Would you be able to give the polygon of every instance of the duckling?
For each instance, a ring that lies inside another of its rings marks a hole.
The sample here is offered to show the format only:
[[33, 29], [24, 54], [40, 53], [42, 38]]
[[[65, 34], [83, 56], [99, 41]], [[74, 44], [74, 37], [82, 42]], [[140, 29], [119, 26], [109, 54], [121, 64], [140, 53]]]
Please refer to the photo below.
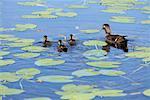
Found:
[[126, 36], [117, 35], [113, 35], [111, 34], [111, 30], [109, 24], [103, 24], [103, 28], [101, 28], [105, 31], [106, 35], [106, 42], [110, 44], [118, 44], [127, 43], [128, 40], [125, 38]]
[[70, 38], [68, 42], [69, 42], [70, 46], [76, 45], [76, 41], [77, 40], [73, 39], [73, 34], [70, 34]]
[[59, 40], [58, 43], [58, 48], [57, 46], [58, 52], [67, 52], [68, 50], [68, 48], [64, 45], [62, 44], [62, 40]]
[[46, 47], [51, 46], [52, 43], [49, 41], [48, 42], [48, 38], [47, 35], [43, 35], [45, 36], [42, 38], [44, 38], [43, 47]]

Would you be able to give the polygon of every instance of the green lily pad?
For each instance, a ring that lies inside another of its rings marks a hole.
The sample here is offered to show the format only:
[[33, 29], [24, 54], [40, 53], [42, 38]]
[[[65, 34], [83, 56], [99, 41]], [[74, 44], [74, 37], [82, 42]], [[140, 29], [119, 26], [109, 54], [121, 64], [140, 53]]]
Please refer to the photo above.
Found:
[[58, 17], [59, 16], [53, 15], [43, 14], [41, 15], [23, 15], [22, 18], [29, 18], [27, 19], [32, 18], [45, 18], [54, 19]]
[[72, 5], [68, 6], [68, 8], [75, 9], [80, 9], [89, 8], [87, 6], [81, 5]]
[[22, 50], [32, 52], [42, 52], [48, 50], [48, 49], [43, 47], [37, 46], [27, 46], [29, 47], [25, 47], [21, 48]]
[[126, 57], [137, 58], [145, 58], [150, 57], [150, 52], [138, 51], [134, 51], [136, 52], [130, 52], [124, 55], [128, 56]]
[[13, 35], [5, 34], [0, 34], [0, 39], [9, 38], [13, 38], [14, 36]]
[[90, 66], [101, 68], [116, 68], [120, 66], [118, 65], [122, 63], [117, 62], [113, 62], [103, 61], [99, 61], [97, 62], [87, 62], [86, 64]]
[[61, 90], [63, 91], [59, 91], [55, 92], [56, 94], [61, 95], [61, 99], [74, 100], [91, 100], [95, 98], [97, 96], [102, 96], [100, 97], [104, 96], [108, 97], [119, 96], [124, 96], [127, 94], [123, 93], [123, 90], [105, 90], [97, 89], [96, 87], [88, 85], [81, 85], [67, 84], [68, 85], [64, 85]]
[[120, 76], [126, 74], [126, 73], [122, 71], [112, 70], [100, 70], [100, 72], [99, 70], [100, 74], [110, 76]]
[[150, 20], [144, 20], [140, 22], [143, 24], [150, 24]]
[[73, 80], [73, 77], [71, 76], [67, 76], [55, 75], [52, 75], [48, 76], [42, 76], [36, 79], [39, 81], [42, 81], [56, 83], [62, 83], [73, 82], [72, 78]]
[[39, 66], [50, 66], [59, 65], [65, 63], [65, 61], [63, 60], [56, 60], [45, 58], [47, 59], [40, 59], [35, 62], [36, 65]]
[[21, 43], [19, 42], [24, 43], [32, 43], [36, 41], [33, 39], [24, 39], [20, 38], [17, 40], [13, 42], [18, 42]]
[[0, 27], [0, 32], [10, 31], [14, 31], [16, 29], [14, 28], [6, 28]]
[[0, 96], [0, 100], [2, 100], [2, 96]]
[[31, 79], [35, 76], [33, 75], [40, 74], [40, 70], [39, 70], [35, 68], [23, 68], [25, 69], [21, 69], [17, 71], [16, 70], [16, 74], [21, 75], [21, 78], [26, 79]]
[[24, 92], [24, 90], [17, 89], [11, 88], [9, 88], [3, 85], [0, 85], [0, 95], [13, 95], [20, 94]]
[[24, 100], [52, 100], [48, 97], [37, 97], [35, 98], [27, 98]]
[[80, 30], [80, 32], [85, 33], [98, 33], [100, 31], [97, 29], [88, 29], [86, 30]]
[[6, 72], [0, 72], [0, 81], [14, 82], [19, 81], [20, 77], [15, 74], [16, 73]]
[[95, 40], [90, 40], [83, 42], [83, 45], [88, 46], [93, 46], [97, 45], [98, 46], [102, 46], [107, 45], [107, 43], [103, 41]]
[[27, 42], [29, 43], [25, 43], [21, 42], [19, 43], [15, 42], [17, 43], [10, 43], [6, 44], [7, 46], [12, 47], [22, 47], [31, 46], [33, 44], [31, 43]]
[[134, 17], [122, 16], [114, 16], [109, 20], [113, 22], [126, 23], [134, 23], [135, 21]]
[[62, 17], [73, 17], [77, 16], [77, 13], [73, 12], [56, 12], [56, 15]]
[[150, 57], [146, 58], [144, 58], [143, 61], [146, 62], [150, 62]]
[[24, 59], [33, 58], [40, 56], [40, 53], [17, 53], [19, 54], [14, 54], [14, 56], [20, 58]]
[[6, 51], [0, 51], [0, 56], [4, 56], [10, 54], [10, 52]]
[[136, 47], [135, 49], [139, 51], [141, 51], [150, 52], [150, 47]]
[[108, 54], [107, 53], [106, 51], [102, 50], [89, 50], [85, 52], [84, 51], [83, 56], [91, 60], [100, 60], [104, 59], [104, 55]]
[[143, 94], [146, 96], [150, 96], [150, 89], [145, 89], [147, 90], [144, 90]]
[[16, 3], [19, 5], [28, 6], [46, 6], [42, 3], [44, 2], [33, 1], [29, 1], [31, 2], [20, 2]]
[[101, 74], [99, 72], [94, 70], [95, 69], [81, 69], [83, 70], [78, 70], [73, 72], [72, 75], [74, 75], [78, 77], [89, 76], [93, 76]]
[[29, 29], [33, 29], [37, 27], [37, 25], [33, 24], [16, 24], [16, 26], [15, 30], [18, 31], [25, 31]]
[[0, 67], [1, 67], [13, 64], [15, 63], [15, 61], [11, 59], [7, 59], [9, 60], [0, 60]]

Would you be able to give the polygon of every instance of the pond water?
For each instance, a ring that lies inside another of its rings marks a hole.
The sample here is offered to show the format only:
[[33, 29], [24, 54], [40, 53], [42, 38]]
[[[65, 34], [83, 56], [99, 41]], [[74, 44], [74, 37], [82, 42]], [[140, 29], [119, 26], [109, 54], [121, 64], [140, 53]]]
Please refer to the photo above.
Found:
[[[39, 100], [59, 100], [63, 99], [70, 100], [131, 100], [149, 100], [150, 92], [147, 90], [150, 89], [150, 79], [149, 75], [150, 67], [149, 63], [150, 61], [150, 8], [150, 0], [126, 0], [122, 1], [112, 0], [45, 0], [1, 0], [0, 3], [0, 56], [0, 100]], [[104, 31], [99, 31], [104, 23], [109, 23], [114, 34], [127, 35], [129, 52], [123, 52], [122, 50], [111, 47], [110, 52], [105, 56], [106, 52], [101, 50], [105, 40], [105, 35]], [[66, 43], [68, 49], [68, 53], [57, 53], [57, 40], [62, 39], [66, 36], [68, 40], [70, 34], [74, 34], [78, 45], [71, 47]], [[55, 41], [51, 47], [43, 48], [41, 44], [36, 42], [42, 41], [44, 35], [47, 35], [50, 40]], [[99, 40], [101, 43], [91, 43], [91, 46], [84, 45], [82, 43], [90, 40]], [[44, 14], [33, 14], [33, 12], [40, 13], [37, 11], [45, 11]], [[39, 18], [28, 18], [22, 17], [29, 15]], [[58, 18], [46, 18], [49, 17], [53, 17], [47, 15], [52, 15]], [[12, 92], [12, 89], [17, 89], [16, 92]], [[90, 89], [84, 88], [84, 86], [90, 87]], [[30, 48], [30, 46], [38, 46], [36, 47]], [[47, 11], [48, 8], [54, 8]], [[5, 36], [8, 34], [14, 36]], [[25, 54], [23, 55], [14, 55], [16, 54]], [[129, 54], [133, 52], [133, 56]], [[118, 90], [121, 92], [116, 92]], [[17, 44], [10, 44], [15, 43]], [[42, 97], [44, 98], [37, 98]]]

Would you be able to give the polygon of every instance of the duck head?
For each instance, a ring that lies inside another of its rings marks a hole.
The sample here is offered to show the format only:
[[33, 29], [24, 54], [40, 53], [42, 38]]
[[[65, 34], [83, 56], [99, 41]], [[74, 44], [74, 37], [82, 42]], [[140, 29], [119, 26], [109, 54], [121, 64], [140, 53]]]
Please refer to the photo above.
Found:
[[43, 37], [45, 42], [49, 40], [48, 39], [47, 35], [43, 35], [45, 36]]
[[106, 35], [110, 35], [111, 34], [111, 30], [109, 24], [103, 24], [102, 29], [105, 31]]
[[70, 34], [70, 39], [73, 39], [73, 34]]
[[58, 40], [58, 45], [62, 45], [62, 40]]

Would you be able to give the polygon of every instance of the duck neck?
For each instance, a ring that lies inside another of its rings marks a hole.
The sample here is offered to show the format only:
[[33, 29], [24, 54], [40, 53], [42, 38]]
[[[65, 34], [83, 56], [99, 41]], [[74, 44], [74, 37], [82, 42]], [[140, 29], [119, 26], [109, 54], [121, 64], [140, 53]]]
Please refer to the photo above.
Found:
[[104, 28], [104, 30], [106, 34], [107, 35], [111, 35], [111, 31], [110, 27], [106, 27], [108, 28]]
[[71, 41], [73, 38], [72, 34], [70, 37]]

